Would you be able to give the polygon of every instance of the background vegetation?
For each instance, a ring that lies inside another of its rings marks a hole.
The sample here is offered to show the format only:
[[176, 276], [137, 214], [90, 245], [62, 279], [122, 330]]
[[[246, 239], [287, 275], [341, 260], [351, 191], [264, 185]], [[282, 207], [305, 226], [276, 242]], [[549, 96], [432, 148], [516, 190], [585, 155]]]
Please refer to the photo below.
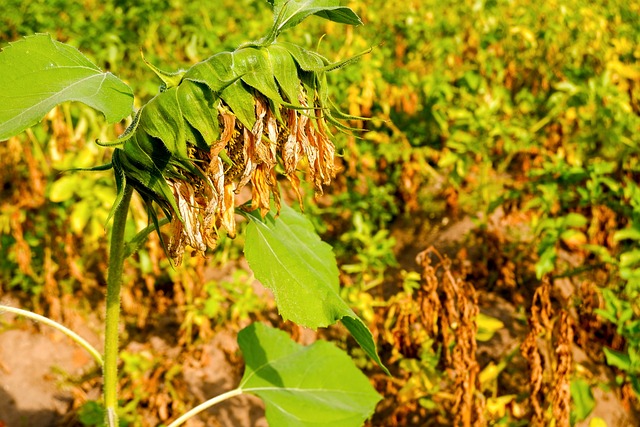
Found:
[[[344, 296], [372, 328], [391, 378], [372, 365], [339, 328], [317, 332], [351, 351], [385, 398], [370, 424], [375, 426], [476, 425], [568, 425], [580, 422], [622, 424], [594, 417], [593, 410], [604, 391], [615, 398], [633, 423], [640, 393], [640, 62], [640, 2], [624, 0], [474, 1], [392, 0], [372, 4], [359, 0], [348, 3], [365, 21], [364, 27], [350, 28], [314, 19], [282, 37], [315, 47], [332, 60], [345, 58], [373, 46], [374, 50], [356, 64], [331, 75], [335, 102], [352, 114], [373, 119], [350, 124], [363, 130], [360, 138], [339, 134], [334, 141], [342, 154], [337, 182], [316, 202], [310, 184], [305, 195], [305, 209], [339, 258]], [[43, 124], [0, 145], [0, 298], [10, 297], [57, 320], [100, 312], [106, 256], [104, 224], [116, 192], [109, 173], [61, 173], [69, 168], [93, 166], [107, 161], [110, 153], [92, 143], [95, 139], [112, 140], [125, 126], [106, 127], [99, 115], [74, 103], [52, 111]], [[192, 404], [181, 378], [192, 354], [224, 329], [238, 330], [250, 319], [280, 323], [268, 296], [257, 291], [242, 258], [242, 235], [234, 241], [225, 238], [209, 258], [188, 257], [181, 268], [172, 270], [155, 237], [132, 259], [123, 299], [126, 325], [123, 346], [162, 335], [177, 355], [167, 360], [150, 348], [124, 353], [123, 397], [130, 401], [129, 425], [153, 426]], [[264, 1], [92, 0], [5, 0], [0, 7], [0, 46], [39, 31], [80, 48], [93, 61], [128, 82], [143, 101], [157, 93], [159, 83], [139, 58], [140, 48], [150, 62], [165, 69], [184, 67], [261, 35], [271, 16]], [[68, 424], [91, 425], [92, 400], [79, 393], [69, 409]], [[97, 372], [68, 381], [83, 391], [96, 386]], [[290, 324], [279, 324], [300, 339], [306, 334]], [[145, 211], [131, 220], [145, 226]]]

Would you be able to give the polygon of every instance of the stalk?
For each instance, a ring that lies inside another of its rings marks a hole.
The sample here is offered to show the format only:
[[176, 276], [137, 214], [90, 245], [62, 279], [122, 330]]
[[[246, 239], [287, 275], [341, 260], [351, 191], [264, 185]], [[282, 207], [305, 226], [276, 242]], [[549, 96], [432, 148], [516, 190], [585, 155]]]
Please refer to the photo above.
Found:
[[241, 388], [237, 388], [212, 398], [190, 410], [171, 423], [168, 427], [176, 427], [180, 426], [189, 419], [201, 412], [219, 403], [232, 397], [238, 396], [244, 393]]
[[106, 300], [105, 335], [103, 378], [104, 385], [105, 423], [107, 427], [118, 427], [117, 411], [118, 403], [117, 396], [118, 374], [117, 369], [118, 360], [120, 300], [120, 294], [125, 256], [125, 248], [124, 235], [129, 206], [133, 189], [130, 185], [126, 185], [121, 203], [117, 207], [114, 213], [113, 227], [111, 233], [109, 265], [108, 270]]

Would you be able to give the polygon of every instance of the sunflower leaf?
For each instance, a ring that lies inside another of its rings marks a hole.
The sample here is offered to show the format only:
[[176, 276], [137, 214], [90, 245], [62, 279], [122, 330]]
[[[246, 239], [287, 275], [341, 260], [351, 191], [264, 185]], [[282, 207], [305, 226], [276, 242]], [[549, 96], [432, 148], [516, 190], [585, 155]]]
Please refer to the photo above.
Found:
[[307, 347], [294, 342], [285, 332], [268, 327], [260, 323], [254, 323], [238, 333], [238, 342], [245, 359], [245, 371], [239, 387], [243, 392], [254, 394], [260, 397], [265, 403], [267, 423], [272, 426], [312, 427], [320, 425], [334, 427], [359, 427], [372, 415], [381, 397], [374, 389], [365, 375], [357, 369], [349, 356], [329, 342], [318, 341]]
[[301, 214], [283, 204], [277, 220], [271, 212], [263, 219], [255, 212], [247, 215], [250, 220], [247, 230], [245, 253], [248, 262], [258, 280], [273, 292], [279, 311], [283, 318], [310, 328], [325, 327], [341, 320], [367, 354], [387, 372], [377, 354], [372, 334], [354, 312], [339, 295], [339, 274], [332, 248], [321, 240], [315, 232], [311, 223]]
[[318, 72], [322, 71], [327, 64], [325, 64], [325, 58], [315, 52], [307, 50], [295, 44], [286, 42], [279, 42], [274, 44], [274, 46], [278, 46], [288, 51], [293, 57], [300, 68], [305, 71], [309, 71]]
[[75, 48], [53, 40], [49, 34], [38, 34], [10, 44], [0, 52], [0, 140], [7, 139], [38, 123], [50, 110], [59, 104], [69, 101], [79, 101], [103, 113], [109, 123], [117, 122], [131, 114], [133, 110], [133, 95], [130, 87], [111, 73], [104, 73]]
[[312, 15], [318, 16], [328, 20], [340, 23], [354, 25], [361, 25], [362, 21], [350, 8], [341, 6], [339, 0], [275, 0], [270, 2], [274, 10], [274, 22], [271, 33], [276, 37], [281, 32], [297, 25], [306, 18]]

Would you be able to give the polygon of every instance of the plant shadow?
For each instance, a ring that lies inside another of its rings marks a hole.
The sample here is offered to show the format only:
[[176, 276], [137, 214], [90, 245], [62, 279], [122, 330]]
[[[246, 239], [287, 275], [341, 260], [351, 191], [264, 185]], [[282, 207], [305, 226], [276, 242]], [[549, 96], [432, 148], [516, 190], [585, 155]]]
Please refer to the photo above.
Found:
[[0, 427], [59, 427], [62, 416], [55, 409], [28, 409], [19, 407], [15, 399], [4, 387], [0, 386]]

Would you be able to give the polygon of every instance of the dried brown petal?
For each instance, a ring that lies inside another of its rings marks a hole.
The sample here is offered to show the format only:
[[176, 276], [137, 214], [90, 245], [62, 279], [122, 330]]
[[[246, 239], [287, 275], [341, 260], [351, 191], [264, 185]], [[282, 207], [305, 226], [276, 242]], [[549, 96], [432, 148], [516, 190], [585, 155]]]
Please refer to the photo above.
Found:
[[[278, 154], [282, 157], [285, 174], [291, 183], [301, 206], [300, 180], [296, 174], [302, 160], [306, 157], [309, 177], [318, 195], [322, 193], [322, 186], [329, 183], [335, 174], [334, 165], [335, 148], [329, 137], [321, 109], [314, 110], [315, 118], [297, 110], [281, 107], [280, 111], [274, 111], [271, 103], [266, 99], [256, 95], [255, 102], [256, 121], [252, 129], [246, 128], [224, 104], [218, 108], [221, 131], [220, 139], [213, 142], [208, 153], [192, 147], [197, 169], [206, 164], [201, 176], [191, 177], [191, 182], [168, 182], [175, 196], [183, 222], [174, 220], [170, 245], [170, 254], [178, 263], [187, 245], [202, 253], [216, 245], [218, 229], [222, 226], [232, 238], [235, 234], [235, 196], [248, 183], [252, 183], [252, 206], [260, 211], [263, 216], [270, 211], [272, 196], [278, 211], [280, 207], [280, 197], [276, 172]], [[303, 107], [309, 105], [306, 92], [300, 91], [300, 102]]]
[[245, 161], [244, 170], [235, 192], [239, 192], [249, 181], [257, 166], [255, 159], [256, 157], [256, 139], [253, 133], [243, 127], [243, 152]]
[[235, 238], [236, 234], [236, 225], [234, 213], [235, 195], [234, 184], [230, 182], [226, 182], [224, 188], [224, 207], [222, 211], [222, 224], [226, 230], [230, 238]]
[[298, 136], [298, 129], [300, 125], [300, 116], [293, 110], [287, 110], [288, 118], [289, 134], [284, 145], [283, 152], [283, 156], [285, 171], [288, 176], [294, 174], [302, 154], [302, 146], [299, 141]]

